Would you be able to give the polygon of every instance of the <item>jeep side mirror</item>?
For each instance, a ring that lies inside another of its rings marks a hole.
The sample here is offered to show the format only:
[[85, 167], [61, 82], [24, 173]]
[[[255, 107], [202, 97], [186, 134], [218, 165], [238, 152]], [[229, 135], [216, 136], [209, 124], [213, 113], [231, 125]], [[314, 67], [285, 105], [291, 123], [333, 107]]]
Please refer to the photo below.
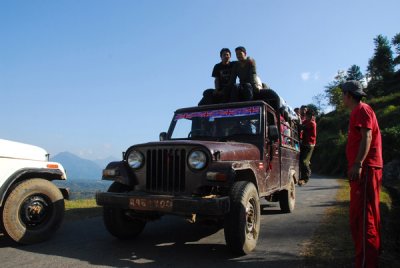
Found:
[[274, 142], [278, 141], [279, 137], [279, 133], [278, 129], [276, 125], [272, 125], [268, 126], [268, 138], [273, 142]]
[[166, 140], [167, 138], [167, 133], [165, 132], [161, 132], [159, 135], [159, 140], [162, 141]]

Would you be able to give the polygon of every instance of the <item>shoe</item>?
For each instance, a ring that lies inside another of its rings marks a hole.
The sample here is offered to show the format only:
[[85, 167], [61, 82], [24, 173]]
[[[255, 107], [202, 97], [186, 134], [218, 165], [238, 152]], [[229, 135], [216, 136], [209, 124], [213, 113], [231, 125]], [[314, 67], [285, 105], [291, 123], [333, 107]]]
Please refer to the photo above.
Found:
[[299, 186], [302, 186], [307, 183], [306, 182], [305, 180], [299, 180], [298, 183]]

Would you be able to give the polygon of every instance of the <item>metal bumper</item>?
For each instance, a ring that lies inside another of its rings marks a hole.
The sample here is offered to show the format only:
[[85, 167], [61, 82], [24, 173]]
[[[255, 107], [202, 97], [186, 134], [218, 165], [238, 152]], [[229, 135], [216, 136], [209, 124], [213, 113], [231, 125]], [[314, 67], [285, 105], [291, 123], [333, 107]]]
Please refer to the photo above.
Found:
[[173, 214], [188, 215], [192, 214], [207, 215], [223, 215], [229, 212], [230, 204], [230, 200], [228, 196], [220, 197], [205, 198], [199, 197], [181, 197], [166, 195], [154, 195], [139, 193], [117, 193], [101, 192], [96, 194], [96, 201], [98, 205], [103, 206], [117, 207], [124, 209], [131, 209], [136, 211], [161, 212], [167, 214]]

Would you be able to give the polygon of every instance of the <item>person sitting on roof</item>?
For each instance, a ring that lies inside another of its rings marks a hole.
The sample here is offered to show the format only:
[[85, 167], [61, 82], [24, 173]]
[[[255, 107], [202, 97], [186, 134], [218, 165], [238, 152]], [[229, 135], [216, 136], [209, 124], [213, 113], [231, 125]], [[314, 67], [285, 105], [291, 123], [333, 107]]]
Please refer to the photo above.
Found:
[[[232, 69], [232, 73], [230, 78], [231, 98], [230, 98], [232, 102], [239, 101], [248, 101], [253, 99], [254, 94], [258, 93], [262, 87], [261, 80], [257, 77], [255, 60], [247, 56], [246, 49], [242, 46], [240, 46], [235, 49], [236, 56], [238, 60], [234, 65]], [[239, 85], [235, 85], [237, 76], [239, 79]]]
[[230, 82], [232, 67], [235, 65], [230, 61], [231, 55], [231, 51], [227, 48], [221, 48], [220, 54], [221, 62], [216, 64], [215, 65], [212, 72], [212, 77], [214, 77], [214, 81], [215, 89], [208, 89], [203, 92], [203, 97], [198, 105], [201, 106], [201, 105], [214, 104], [228, 102], [230, 98], [230, 91], [229, 82]]

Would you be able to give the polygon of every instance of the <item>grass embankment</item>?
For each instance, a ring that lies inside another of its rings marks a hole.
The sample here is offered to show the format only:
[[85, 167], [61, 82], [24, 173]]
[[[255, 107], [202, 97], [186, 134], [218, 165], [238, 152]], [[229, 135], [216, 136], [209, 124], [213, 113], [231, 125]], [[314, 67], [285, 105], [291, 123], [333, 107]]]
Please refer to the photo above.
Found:
[[101, 215], [101, 207], [97, 205], [95, 199], [80, 199], [78, 200], [66, 200], [65, 203], [65, 220], [73, 220], [84, 219], [99, 216]]
[[[337, 205], [333, 208], [329, 208], [321, 224], [312, 238], [310, 242], [305, 245], [302, 253], [306, 261], [306, 267], [353, 267], [354, 252], [354, 248], [351, 236], [349, 222], [349, 185], [346, 180], [340, 180], [341, 186], [336, 195]], [[382, 188], [381, 195], [381, 200], [382, 246], [383, 251], [380, 259], [381, 267], [400, 267], [400, 227], [398, 223], [400, 219], [400, 208], [397, 200], [392, 201], [387, 189]]]

